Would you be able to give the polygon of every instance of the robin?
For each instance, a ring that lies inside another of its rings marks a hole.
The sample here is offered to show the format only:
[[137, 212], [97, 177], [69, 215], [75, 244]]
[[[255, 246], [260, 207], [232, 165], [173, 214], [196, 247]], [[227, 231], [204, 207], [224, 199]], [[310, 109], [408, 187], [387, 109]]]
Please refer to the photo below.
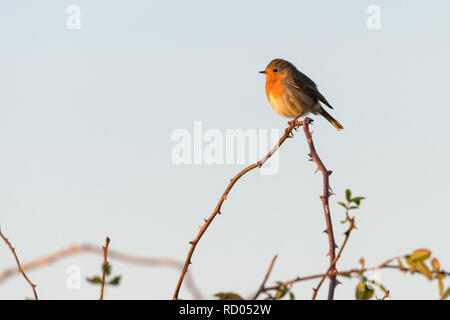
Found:
[[297, 118], [305, 115], [311, 112], [316, 115], [320, 114], [332, 124], [338, 131], [344, 127], [335, 119], [321, 106], [320, 102], [333, 109], [323, 95], [318, 91], [317, 86], [310, 78], [298, 70], [294, 65], [287, 61], [282, 59], [273, 59], [261, 73], [266, 75], [266, 80], [265, 89], [268, 100], [275, 112], [285, 117], [292, 118]]

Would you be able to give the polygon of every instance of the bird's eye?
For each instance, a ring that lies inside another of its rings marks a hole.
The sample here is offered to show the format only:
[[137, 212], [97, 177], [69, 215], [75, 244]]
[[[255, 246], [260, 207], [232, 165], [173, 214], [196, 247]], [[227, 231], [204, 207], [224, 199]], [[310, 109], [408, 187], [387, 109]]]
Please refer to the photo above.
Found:
[[277, 72], [278, 70], [279, 69], [275, 68], [274, 67], [273, 72]]

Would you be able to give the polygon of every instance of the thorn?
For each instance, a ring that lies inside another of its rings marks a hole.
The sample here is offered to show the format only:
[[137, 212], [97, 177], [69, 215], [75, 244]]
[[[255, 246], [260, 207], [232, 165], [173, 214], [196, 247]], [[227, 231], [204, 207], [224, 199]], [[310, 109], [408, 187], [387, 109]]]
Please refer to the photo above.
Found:
[[328, 234], [328, 230], [326, 229], [322, 232]]
[[329, 176], [330, 175], [331, 175], [333, 171], [331, 171], [331, 170], [327, 172]]
[[207, 221], [207, 219], [205, 217], [204, 220], [205, 224]]
[[198, 225], [198, 228], [201, 230], [203, 227], [204, 226]]
[[221, 215], [221, 211], [219, 211], [221, 210], [217, 211], [217, 214]]
[[337, 285], [342, 285], [342, 284], [339, 280], [335, 278], [335, 287], [339, 286]]
[[194, 240], [193, 240], [188, 243], [191, 245], [195, 244], [194, 243]]
[[329, 193], [329, 196], [333, 196], [337, 194], [334, 193], [333, 192]]
[[319, 167], [317, 167], [315, 171], [315, 175], [319, 170]]
[[313, 130], [311, 131], [310, 132], [311, 137], [312, 136], [314, 132], [314, 130]]

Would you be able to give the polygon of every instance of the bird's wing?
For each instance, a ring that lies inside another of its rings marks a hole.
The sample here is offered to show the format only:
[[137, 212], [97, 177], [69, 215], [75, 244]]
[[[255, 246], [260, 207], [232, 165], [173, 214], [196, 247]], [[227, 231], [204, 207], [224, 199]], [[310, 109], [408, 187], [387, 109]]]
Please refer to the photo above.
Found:
[[288, 83], [292, 86], [303, 91], [310, 96], [318, 100], [326, 105], [330, 108], [333, 109], [333, 108], [322, 94], [318, 91], [317, 86], [310, 78], [301, 72], [297, 70], [297, 72], [293, 73], [291, 77], [287, 77]]

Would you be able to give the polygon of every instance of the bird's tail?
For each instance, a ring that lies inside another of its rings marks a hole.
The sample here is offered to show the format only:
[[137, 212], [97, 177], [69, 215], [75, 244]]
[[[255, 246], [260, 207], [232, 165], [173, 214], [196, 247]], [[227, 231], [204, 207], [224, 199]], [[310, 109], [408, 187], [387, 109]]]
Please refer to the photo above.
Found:
[[335, 119], [325, 110], [321, 107], [319, 113], [326, 119], [338, 130], [343, 129], [343, 126]]

